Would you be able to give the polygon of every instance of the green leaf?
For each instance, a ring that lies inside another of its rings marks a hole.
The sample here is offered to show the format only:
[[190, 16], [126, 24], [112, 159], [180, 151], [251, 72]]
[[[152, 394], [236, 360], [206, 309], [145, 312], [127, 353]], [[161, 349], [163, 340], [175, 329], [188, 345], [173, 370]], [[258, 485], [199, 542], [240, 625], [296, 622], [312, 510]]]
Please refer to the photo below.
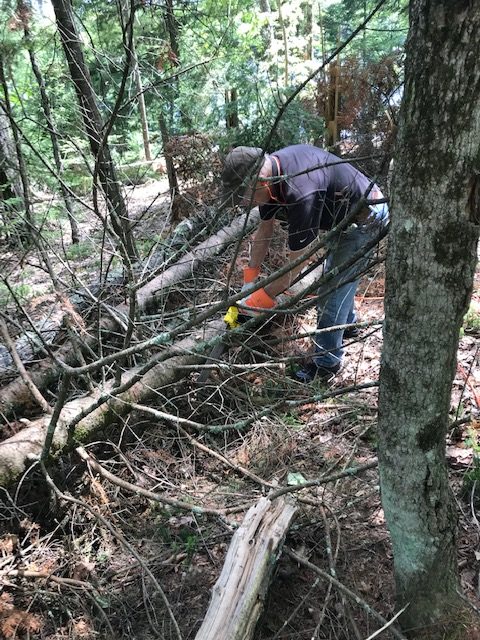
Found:
[[307, 481], [303, 475], [301, 473], [297, 472], [290, 472], [287, 476], [287, 485], [291, 486], [295, 486], [303, 484]]

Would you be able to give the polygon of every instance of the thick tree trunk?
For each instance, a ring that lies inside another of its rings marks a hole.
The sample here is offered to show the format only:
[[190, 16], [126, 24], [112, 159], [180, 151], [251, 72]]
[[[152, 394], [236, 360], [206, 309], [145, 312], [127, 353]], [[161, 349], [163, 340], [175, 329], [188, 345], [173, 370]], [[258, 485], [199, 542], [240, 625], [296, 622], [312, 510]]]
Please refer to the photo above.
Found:
[[125, 202], [122, 195], [107, 141], [103, 139], [102, 129], [103, 125], [87, 65], [84, 58], [82, 44], [74, 22], [70, 0], [52, 0], [61, 39], [80, 109], [81, 114], [91, 150], [96, 162], [100, 184], [104, 192], [113, 228], [131, 260], [136, 260], [136, 253], [127, 213]]
[[411, 23], [407, 54], [405, 95], [402, 110], [392, 194], [392, 222], [387, 260], [385, 337], [380, 380], [379, 417], [379, 457], [383, 505], [393, 544], [398, 607], [408, 605], [402, 617], [402, 626], [416, 637], [444, 638], [448, 626], [462, 623], [456, 555], [456, 513], [449, 486], [445, 457], [445, 438], [461, 323], [471, 294], [479, 232], [480, 162], [480, 7], [478, 3], [414, 0], [410, 4]]

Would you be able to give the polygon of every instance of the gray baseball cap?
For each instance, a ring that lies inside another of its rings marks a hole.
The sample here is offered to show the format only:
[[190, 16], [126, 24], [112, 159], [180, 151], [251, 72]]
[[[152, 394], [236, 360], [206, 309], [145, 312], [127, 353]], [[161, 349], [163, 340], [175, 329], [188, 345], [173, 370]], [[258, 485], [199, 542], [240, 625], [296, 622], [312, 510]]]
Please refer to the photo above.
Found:
[[233, 149], [226, 157], [221, 178], [223, 187], [223, 198], [226, 199], [231, 197], [234, 203], [237, 203], [246, 187], [245, 180], [251, 176], [254, 169], [260, 166], [255, 167], [264, 153], [261, 148], [244, 146], [240, 146]]

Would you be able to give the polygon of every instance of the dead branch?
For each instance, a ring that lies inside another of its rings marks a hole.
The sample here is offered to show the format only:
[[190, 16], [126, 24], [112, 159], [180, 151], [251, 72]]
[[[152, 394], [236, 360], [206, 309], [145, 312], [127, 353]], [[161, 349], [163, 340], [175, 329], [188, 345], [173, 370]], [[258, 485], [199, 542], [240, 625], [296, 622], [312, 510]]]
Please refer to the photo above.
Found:
[[[366, 613], [374, 618], [384, 626], [390, 623], [375, 610], [364, 600], [354, 592], [340, 582], [334, 577], [330, 575], [289, 548], [285, 547], [283, 552], [299, 564], [307, 568], [331, 583], [344, 595], [358, 605], [363, 608]], [[393, 626], [389, 626], [390, 631], [397, 640], [408, 640], [405, 636]]]
[[332, 482], [345, 477], [349, 477], [370, 469], [378, 467], [378, 460], [375, 460], [369, 463], [355, 467], [348, 468], [340, 472], [334, 474], [291, 486], [282, 487], [273, 492], [270, 496], [272, 500], [288, 493], [292, 493], [309, 487], [318, 486]]
[[95, 587], [90, 583], [76, 579], [57, 576], [49, 572], [24, 569], [12, 569], [2, 573], [2, 575], [8, 578], [17, 577], [24, 578], [43, 579], [48, 580], [62, 586], [87, 590], [95, 590]]
[[78, 447], [76, 450], [79, 455], [87, 464], [90, 468], [112, 483], [131, 492], [145, 497], [151, 500], [190, 512], [201, 514], [207, 514], [223, 516], [232, 511], [211, 508], [183, 502], [175, 499], [166, 497], [139, 486], [133, 484], [111, 473], [101, 465], [82, 447]]
[[252, 638], [256, 623], [262, 611], [269, 583], [276, 560], [281, 551], [284, 539], [296, 512], [296, 505], [284, 499], [273, 502], [268, 498], [263, 498], [248, 511], [241, 525], [234, 535], [219, 578], [213, 588], [210, 604], [201, 627], [194, 640], [248, 640]]

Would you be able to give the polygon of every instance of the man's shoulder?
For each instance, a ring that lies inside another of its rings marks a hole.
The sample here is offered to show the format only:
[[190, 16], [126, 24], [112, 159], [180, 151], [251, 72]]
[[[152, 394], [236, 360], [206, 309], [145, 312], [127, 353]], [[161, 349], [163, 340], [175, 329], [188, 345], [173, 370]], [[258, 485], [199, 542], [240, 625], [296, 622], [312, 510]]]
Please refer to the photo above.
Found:
[[322, 148], [307, 144], [296, 144], [287, 146], [279, 150], [274, 152], [274, 155], [281, 157], [306, 158], [308, 159], [313, 158], [322, 158], [335, 157], [334, 155]]

